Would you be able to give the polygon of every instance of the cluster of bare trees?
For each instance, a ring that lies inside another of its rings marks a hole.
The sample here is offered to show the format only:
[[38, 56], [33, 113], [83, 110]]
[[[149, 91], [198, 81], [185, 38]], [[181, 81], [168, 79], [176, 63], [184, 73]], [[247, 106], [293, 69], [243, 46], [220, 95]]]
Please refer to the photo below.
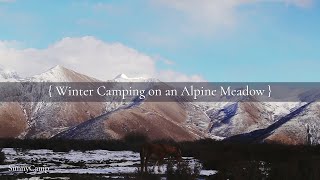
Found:
[[307, 144], [310, 145], [316, 145], [320, 143], [319, 139], [320, 135], [320, 133], [317, 129], [315, 125], [312, 125], [306, 124], [307, 131], [307, 135], [306, 140], [307, 138]]

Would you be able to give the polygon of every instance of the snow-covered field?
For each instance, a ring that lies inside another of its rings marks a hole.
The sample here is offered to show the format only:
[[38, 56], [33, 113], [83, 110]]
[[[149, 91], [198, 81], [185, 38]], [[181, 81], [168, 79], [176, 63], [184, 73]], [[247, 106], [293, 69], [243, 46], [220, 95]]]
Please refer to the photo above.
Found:
[[[119, 151], [97, 150], [81, 152], [82, 151], [58, 152], [54, 152], [51, 150], [44, 149], [36, 150], [22, 150], [10, 148], [5, 148], [1, 151], [4, 152], [6, 157], [6, 165], [0, 165], [0, 175], [12, 175], [23, 174], [35, 176], [46, 174], [93, 174], [110, 176], [115, 177], [120, 177], [123, 175], [137, 172], [138, 168], [140, 165], [140, 154], [130, 151]], [[201, 176], [208, 176], [217, 173], [213, 170], [201, 170]], [[191, 157], [184, 157], [183, 159], [188, 162], [191, 166], [197, 163], [198, 161]], [[166, 164], [160, 166], [160, 172], [155, 173], [163, 174], [166, 170]]]

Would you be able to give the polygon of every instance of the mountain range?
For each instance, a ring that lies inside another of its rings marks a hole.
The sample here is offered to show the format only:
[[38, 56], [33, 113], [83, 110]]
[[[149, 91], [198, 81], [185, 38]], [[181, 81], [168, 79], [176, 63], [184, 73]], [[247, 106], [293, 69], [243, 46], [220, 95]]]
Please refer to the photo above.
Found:
[[[49, 102], [42, 101], [34, 102], [0, 102], [0, 138], [51, 138], [74, 139], [121, 139], [130, 133], [143, 133], [151, 140], [168, 139], [176, 141], [191, 141], [206, 138], [220, 140], [246, 142], [272, 142], [288, 144], [318, 144], [320, 135], [320, 104], [316, 102], [309, 103], [299, 102], [247, 102], [243, 101], [231, 102], [183, 102], [178, 99], [173, 99], [168, 102], [152, 102], [144, 100], [140, 101], [124, 102]], [[56, 66], [45, 72], [31, 77], [24, 78], [12, 71], [0, 69], [0, 82], [102, 82], [99, 80], [60, 66]], [[121, 74], [109, 81], [116, 82], [161, 82], [157, 79], [151, 78], [129, 78], [125, 74]]]

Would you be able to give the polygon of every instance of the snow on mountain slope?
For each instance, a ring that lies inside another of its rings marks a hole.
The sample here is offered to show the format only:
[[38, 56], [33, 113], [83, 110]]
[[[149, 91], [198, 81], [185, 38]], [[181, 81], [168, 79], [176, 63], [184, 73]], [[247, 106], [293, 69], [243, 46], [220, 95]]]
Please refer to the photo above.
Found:
[[213, 108], [208, 109], [206, 112], [211, 120], [208, 131], [211, 134], [216, 136], [227, 137], [233, 136], [238, 134], [247, 133], [254, 130], [268, 127], [270, 125], [278, 119], [283, 116], [291, 112], [295, 108], [300, 106], [300, 102], [230, 102], [226, 103], [211, 103], [212, 105], [215, 104]]
[[[123, 137], [130, 132], [141, 132], [147, 134], [152, 139], [168, 138], [178, 140], [191, 140], [209, 137], [220, 140], [224, 138], [236, 136], [252, 139], [252, 136], [261, 141], [273, 141], [291, 144], [306, 144], [306, 125], [311, 128], [310, 133], [314, 143], [319, 143], [320, 113], [319, 103], [313, 103], [304, 108], [305, 103], [299, 102], [247, 102], [243, 101], [233, 102], [185, 102], [178, 98], [169, 100], [172, 102], [148, 102], [134, 98], [129, 102], [121, 102], [117, 101], [105, 102], [46, 102], [41, 99], [37, 102], [19, 103], [0, 103], [0, 137], [43, 138], [49, 138], [57, 135], [64, 138], [89, 139], [101, 138], [106, 139], [113, 138], [118, 139]], [[96, 79], [76, 72], [61, 66], [57, 66], [41, 74], [28, 78], [22, 79], [14, 72], [0, 69], [0, 81], [55, 82], [101, 82]], [[124, 74], [120, 74], [111, 81], [126, 83], [147, 82], [145, 90], [160, 80], [151, 78], [129, 78]], [[314, 92], [307, 92], [298, 97], [303, 99], [313, 97]]]
[[[32, 97], [38, 100], [34, 102], [7, 103], [7, 102], [0, 103], [0, 109], [1, 115], [0, 123], [5, 126], [0, 126], [8, 131], [3, 130], [1, 136], [28, 138], [48, 138], [62, 131], [99, 115], [105, 112], [107, 105], [101, 102], [48, 102], [41, 96], [38, 97]], [[97, 82], [98, 80], [60, 66], [57, 66], [41, 74], [29, 78], [19, 79], [20, 82], [93, 82]], [[14, 78], [14, 81], [18, 81], [18, 76], [14, 73], [1, 70], [0, 75], [6, 82]], [[43, 91], [41, 86], [36, 89], [29, 89], [39, 95]], [[19, 95], [19, 87], [14, 89], [15, 95]], [[9, 93], [14, 92], [10, 90]]]
[[85, 121], [93, 118], [105, 112], [103, 103], [87, 102], [66, 102], [52, 103], [48, 102], [44, 103], [40, 102], [33, 105], [31, 110], [30, 117], [30, 126], [25, 136], [28, 138], [49, 138], [62, 131], [69, 128], [77, 125]]
[[127, 134], [132, 132], [145, 134], [149, 138], [152, 140], [169, 139], [176, 141], [195, 140], [205, 137], [205, 134], [194, 128], [189, 126], [187, 122], [187, 113], [185, 109], [184, 104], [177, 102], [140, 102], [140, 103], [117, 109], [116, 111], [108, 113], [97, 118], [92, 119], [66, 131], [57, 135], [56, 138], [77, 139], [121, 139]]
[[[295, 116], [294, 116], [289, 120], [273, 131], [271, 135], [265, 138], [264, 141], [269, 141], [281, 143], [286, 144], [320, 144], [320, 131], [319, 133], [320, 125], [320, 102], [315, 102], [310, 104]], [[311, 142], [308, 142], [308, 135], [309, 133]], [[308, 133], [308, 128], [310, 129]]]
[[94, 78], [78, 73], [72, 70], [71, 70], [59, 65], [58, 65], [54, 67], [45, 72], [26, 79], [26, 80], [34, 82], [97, 82], [98, 80]]
[[113, 79], [113, 81], [118, 82], [132, 82], [130, 83], [135, 82], [159, 82], [159, 80], [154, 78], [138, 77], [129, 77], [126, 75], [122, 73], [120, 74]]
[[[36, 102], [31, 103], [29, 117], [29, 121], [30, 126], [25, 136], [28, 138], [49, 138], [62, 131], [69, 128], [79, 124], [94, 117], [96, 117], [106, 111], [106, 104], [102, 102], [45, 102], [40, 99]], [[28, 81], [37, 82], [98, 82], [98, 80], [82, 74], [73, 71], [61, 66], [56, 66], [48, 71], [30, 78], [27, 78]]]
[[11, 70], [5, 69], [4, 68], [0, 66], [0, 82], [17, 82], [20, 78], [18, 74], [17, 73], [17, 72]]
[[[269, 126], [265, 128], [257, 129], [247, 133], [244, 133], [233, 136], [227, 138], [227, 141], [242, 142], [250, 143], [255, 142], [263, 142], [270, 141], [279, 143], [294, 144], [301, 144], [301, 142], [305, 141], [306, 138], [297, 134], [296, 133], [300, 131], [304, 132], [304, 128], [303, 126], [297, 127], [297, 129], [292, 128], [291, 130], [293, 130], [288, 134], [284, 135], [280, 133], [278, 134], [274, 132], [281, 130], [281, 128], [291, 123], [294, 119], [298, 118], [298, 123], [301, 119], [300, 117], [305, 115], [309, 108], [311, 103], [304, 103], [303, 105], [298, 107], [293, 110], [288, 114], [282, 117], [281, 117]], [[274, 138], [270, 138], [270, 137], [274, 136]]]
[[204, 112], [197, 112], [194, 110], [192, 116], [188, 113], [194, 107], [187, 103], [179, 101], [173, 97], [169, 97], [168, 102], [147, 102], [147, 100], [152, 101], [153, 97], [147, 96], [147, 99], [138, 101], [134, 100], [126, 105], [119, 108], [111, 112], [109, 112], [99, 117], [92, 119], [70, 129], [57, 135], [56, 138], [77, 139], [121, 139], [127, 134], [132, 132], [145, 134], [150, 140], [169, 139], [176, 141], [194, 140], [206, 137], [205, 132], [201, 131], [190, 122], [194, 117], [198, 117], [197, 113], [204, 116]]
[[271, 123], [270, 113], [265, 109], [262, 103], [254, 102], [237, 102], [233, 103], [229, 103], [221, 109], [216, 109], [209, 115], [212, 120], [211, 125], [210, 123], [209, 133], [220, 136], [224, 137], [228, 137], [234, 135], [250, 131], [258, 127], [260, 128]]
[[[13, 138], [17, 137], [21, 134], [26, 131], [28, 127], [27, 125], [27, 121], [24, 110], [20, 104], [16, 102], [0, 102], [0, 138], [13, 137]], [[19, 75], [14, 71], [3, 68], [0, 64], [0, 82], [18, 82], [20, 79]], [[10, 89], [9, 94], [2, 94], [1, 94], [1, 98], [5, 98], [6, 96], [13, 95], [18, 95], [19, 93], [19, 88], [17, 87], [18, 88]], [[4, 93], [6, 91], [2, 91], [2, 88], [7, 88], [3, 84], [0, 89], [1, 93]]]

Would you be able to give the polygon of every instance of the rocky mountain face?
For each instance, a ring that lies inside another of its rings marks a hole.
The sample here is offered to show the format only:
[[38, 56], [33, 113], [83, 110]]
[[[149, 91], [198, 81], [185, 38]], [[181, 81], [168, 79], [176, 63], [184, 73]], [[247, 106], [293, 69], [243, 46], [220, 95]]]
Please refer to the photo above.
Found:
[[[243, 101], [233, 102], [183, 102], [178, 99], [172, 99], [168, 102], [149, 102], [143, 101], [121, 102], [38, 102], [10, 103], [4, 102], [0, 103], [0, 137], [39, 138], [92, 139], [122, 139], [126, 134], [134, 132], [146, 134], [151, 140], [162, 139], [171, 139], [177, 141], [195, 140], [203, 138], [224, 139], [232, 141], [255, 142], [278, 142], [288, 144], [318, 144], [320, 135], [319, 131], [320, 125], [320, 104], [316, 102], [307, 104], [300, 102], [247, 102]], [[0, 82], [12, 81], [37, 82], [99, 82], [99, 80], [90, 77], [60, 66], [56, 66], [44, 73], [27, 78], [21, 78], [15, 72], [0, 70]], [[143, 78], [130, 78], [123, 74], [110, 81], [119, 82], [161, 82], [157, 79]]]
[[[0, 106], [1, 128], [5, 130], [0, 132], [0, 137], [10, 137], [33, 138], [49, 138], [60, 132], [101, 114], [105, 112], [105, 107], [104, 103], [80, 102], [41, 102], [41, 100], [38, 102], [34, 102], [12, 103], [2, 102]], [[93, 82], [97, 81], [96, 79], [80, 74], [60, 66], [56, 66], [46, 72], [29, 78], [21, 79], [12, 79], [11, 75], [11, 81], [36, 82]]]
[[279, 120], [281, 121], [285, 121], [278, 126], [273, 127], [273, 126], [269, 127], [275, 130], [262, 140], [265, 141], [273, 141], [282, 143], [287, 144], [309, 144], [314, 145], [320, 143], [320, 103], [316, 102], [312, 102], [314, 103], [309, 103], [302, 106], [297, 109], [286, 116]]
[[[27, 122], [25, 116], [25, 112], [23, 108], [21, 107], [19, 103], [10, 103], [0, 102], [0, 138], [3, 137], [16, 137], [20, 135], [22, 133], [26, 131], [27, 127]], [[19, 77], [16, 72], [4, 69], [0, 66], [0, 85], [2, 81], [3, 82], [14, 82], [18, 81]]]
[[147, 102], [139, 104], [135, 104], [117, 109], [116, 111], [110, 112], [102, 116], [95, 118], [57, 135], [58, 138], [77, 139], [122, 139], [126, 134], [134, 132], [135, 133], [141, 133], [147, 135], [149, 139], [153, 140], [160, 139], [170, 139], [178, 141], [195, 140], [205, 137], [204, 133], [191, 126], [190, 127], [186, 121], [187, 117], [187, 113], [183, 104], [175, 102], [166, 103], [162, 102]]

